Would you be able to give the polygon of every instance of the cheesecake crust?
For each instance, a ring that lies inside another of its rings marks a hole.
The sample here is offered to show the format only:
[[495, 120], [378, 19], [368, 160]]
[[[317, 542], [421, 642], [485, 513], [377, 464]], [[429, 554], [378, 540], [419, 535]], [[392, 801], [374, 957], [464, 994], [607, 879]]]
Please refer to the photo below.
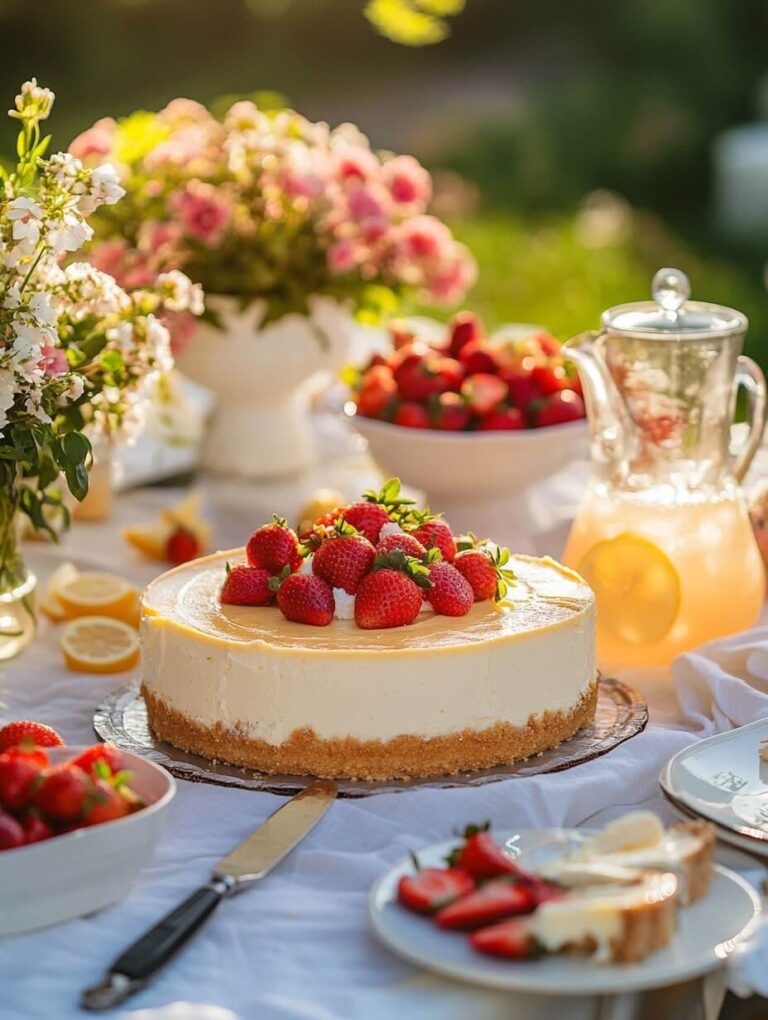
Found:
[[593, 720], [597, 703], [598, 687], [596, 677], [570, 712], [549, 712], [529, 718], [526, 727], [500, 723], [481, 731], [468, 729], [450, 735], [428, 738], [405, 735], [386, 741], [361, 741], [352, 737], [321, 740], [310, 727], [294, 730], [285, 742], [275, 745], [246, 736], [236, 728], [228, 729], [217, 723], [214, 727], [203, 726], [170, 706], [144, 685], [141, 690], [146, 703], [149, 724], [155, 736], [187, 752], [199, 754], [207, 758], [272, 774], [310, 775], [325, 778], [365, 780], [385, 780], [437, 776], [510, 764], [557, 746]]

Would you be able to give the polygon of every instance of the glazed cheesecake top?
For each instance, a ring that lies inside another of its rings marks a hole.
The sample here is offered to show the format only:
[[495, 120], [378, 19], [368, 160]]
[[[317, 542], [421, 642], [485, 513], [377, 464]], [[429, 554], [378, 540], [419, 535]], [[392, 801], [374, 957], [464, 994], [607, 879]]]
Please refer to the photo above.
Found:
[[467, 615], [456, 618], [424, 612], [409, 626], [377, 630], [359, 629], [354, 620], [335, 619], [329, 627], [309, 627], [287, 620], [275, 606], [257, 607], [222, 604], [219, 597], [226, 564], [246, 561], [243, 548], [207, 556], [167, 572], [151, 583], [143, 595], [142, 605], [144, 617], [195, 632], [215, 642], [242, 644], [262, 644], [285, 649], [342, 652], [362, 652], [376, 650], [428, 650], [452, 649], [558, 629], [593, 610], [594, 594], [578, 575], [550, 559], [513, 555], [509, 564], [516, 577], [507, 594], [508, 603], [496, 607], [490, 601], [477, 602]]

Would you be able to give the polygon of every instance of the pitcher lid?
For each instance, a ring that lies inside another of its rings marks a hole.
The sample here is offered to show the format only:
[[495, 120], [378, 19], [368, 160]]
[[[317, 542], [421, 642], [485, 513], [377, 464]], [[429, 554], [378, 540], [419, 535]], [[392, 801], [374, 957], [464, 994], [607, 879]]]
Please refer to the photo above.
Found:
[[748, 324], [747, 318], [740, 312], [725, 306], [688, 300], [690, 293], [690, 283], [685, 273], [677, 269], [664, 267], [656, 273], [652, 282], [653, 301], [624, 304], [607, 309], [602, 316], [603, 326], [611, 332], [648, 338], [654, 334], [663, 339], [676, 338], [699, 339], [745, 332]]

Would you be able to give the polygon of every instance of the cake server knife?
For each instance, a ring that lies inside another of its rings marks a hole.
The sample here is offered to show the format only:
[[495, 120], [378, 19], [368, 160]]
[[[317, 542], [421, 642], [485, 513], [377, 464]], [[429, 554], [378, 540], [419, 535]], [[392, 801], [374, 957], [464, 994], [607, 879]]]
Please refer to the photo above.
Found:
[[188, 942], [223, 899], [250, 888], [271, 871], [323, 817], [336, 796], [336, 784], [322, 779], [308, 786], [276, 811], [215, 867], [211, 881], [196, 891], [137, 940], [113, 963], [101, 983], [84, 991], [80, 1004], [86, 1009], [96, 1011], [110, 1009], [149, 983], [155, 974]]

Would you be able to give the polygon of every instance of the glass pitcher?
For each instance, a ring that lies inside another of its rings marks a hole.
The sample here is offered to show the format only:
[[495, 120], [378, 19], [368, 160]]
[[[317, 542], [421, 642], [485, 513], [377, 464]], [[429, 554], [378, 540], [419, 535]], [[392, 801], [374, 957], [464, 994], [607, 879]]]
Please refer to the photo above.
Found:
[[[758, 618], [765, 595], [765, 573], [739, 485], [760, 443], [766, 416], [766, 384], [759, 366], [741, 353], [748, 320], [732, 308], [688, 300], [690, 289], [686, 275], [676, 269], [661, 269], [653, 281], [653, 302], [626, 304], [605, 311], [602, 332], [582, 334], [565, 343], [564, 353], [576, 363], [583, 385], [590, 424], [593, 477], [573, 525], [563, 561], [581, 573], [596, 591], [598, 610], [598, 657], [602, 667], [668, 663], [675, 655], [714, 638], [751, 627]], [[731, 440], [738, 387], [746, 390], [749, 422], [736, 450]]]

